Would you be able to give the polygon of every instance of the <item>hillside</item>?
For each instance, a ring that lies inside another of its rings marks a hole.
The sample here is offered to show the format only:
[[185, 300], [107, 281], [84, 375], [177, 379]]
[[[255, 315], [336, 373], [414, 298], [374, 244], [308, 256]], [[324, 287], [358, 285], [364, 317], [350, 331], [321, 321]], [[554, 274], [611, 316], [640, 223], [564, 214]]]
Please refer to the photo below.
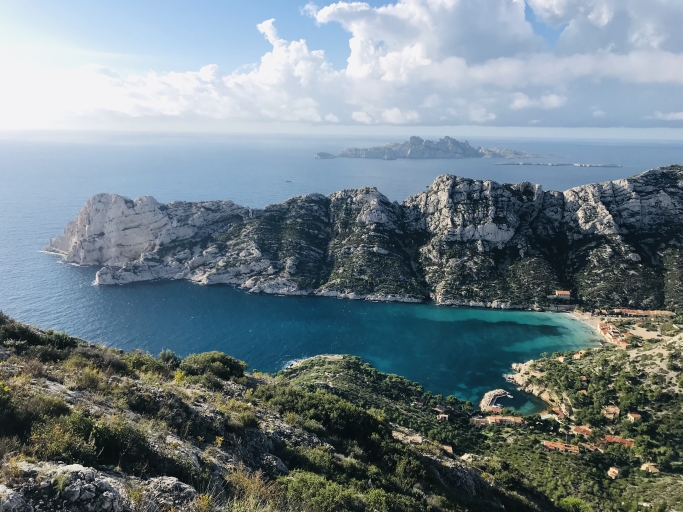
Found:
[[[246, 364], [217, 351], [180, 358], [168, 350], [155, 357], [142, 352], [126, 352], [93, 344], [59, 333], [35, 329], [0, 315], [0, 510], [237, 511], [464, 511], [515, 510], [542, 511], [683, 510], [681, 448], [683, 441], [681, 336], [641, 341], [643, 346], [627, 350], [605, 348], [580, 354], [558, 354], [519, 366], [521, 383], [569, 412], [565, 418], [533, 416], [513, 423], [508, 410], [490, 417], [504, 420], [492, 425], [471, 403], [433, 394], [400, 376], [381, 373], [355, 356], [315, 356], [275, 375], [245, 372]], [[549, 441], [575, 446], [576, 453], [549, 452], [541, 443]], [[618, 405], [622, 411], [610, 421], [602, 414], [606, 405]], [[604, 440], [607, 435], [635, 440], [632, 448]], [[587, 426], [593, 430], [587, 435], [572, 431], [572, 426]], [[616, 480], [606, 476], [612, 466], [622, 471]], [[647, 461], [656, 465], [657, 473], [640, 470]], [[640, 413], [639, 421], [630, 423], [627, 411]]]
[[397, 204], [371, 188], [339, 191], [328, 196], [309, 194], [258, 210], [238, 206], [230, 201], [160, 204], [150, 197], [133, 200], [112, 194], [100, 194], [90, 199], [62, 235], [52, 239], [48, 248], [71, 263], [101, 266], [95, 281], [99, 284], [119, 284], [160, 279], [185, 279], [204, 284], [231, 284], [255, 293], [291, 295], [318, 295], [357, 299], [416, 302], [433, 300], [440, 304], [512, 308], [552, 308], [558, 305], [554, 290], [570, 290], [571, 300], [587, 308], [630, 307], [649, 309], [678, 308], [683, 302], [679, 277], [683, 274], [683, 167], [673, 166], [651, 170], [631, 178], [577, 187], [564, 192], [547, 191], [532, 183], [506, 184], [442, 175], [426, 191]]

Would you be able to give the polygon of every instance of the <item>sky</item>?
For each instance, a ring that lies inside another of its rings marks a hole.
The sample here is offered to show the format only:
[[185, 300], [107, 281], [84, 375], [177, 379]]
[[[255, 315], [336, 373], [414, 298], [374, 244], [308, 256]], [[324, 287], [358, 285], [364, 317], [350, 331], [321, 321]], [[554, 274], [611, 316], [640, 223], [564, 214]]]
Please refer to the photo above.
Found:
[[597, 129], [618, 127], [631, 130], [666, 129], [683, 134], [683, 0], [412, 0], [359, 2], [311, 3], [288, 0], [214, 1], [148, 0], [97, 2], [85, 0], [0, 0], [0, 130], [97, 129], [219, 131], [255, 129], [325, 131], [417, 126], [469, 126], [492, 130]]

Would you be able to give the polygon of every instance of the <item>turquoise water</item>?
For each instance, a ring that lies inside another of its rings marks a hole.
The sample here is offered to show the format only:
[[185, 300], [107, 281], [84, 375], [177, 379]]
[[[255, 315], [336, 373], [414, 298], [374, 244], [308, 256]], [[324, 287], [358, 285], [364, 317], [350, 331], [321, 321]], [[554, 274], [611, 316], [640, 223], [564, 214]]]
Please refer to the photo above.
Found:
[[[512, 362], [526, 361], [545, 352], [573, 349], [596, 343], [591, 329], [565, 315], [445, 308], [428, 305], [381, 304], [330, 299], [253, 296], [228, 287], [203, 287], [184, 282], [139, 284], [121, 287], [95, 287], [92, 283], [96, 269], [61, 264], [56, 257], [38, 251], [74, 217], [87, 198], [98, 192], [115, 192], [133, 197], [148, 194], [163, 202], [175, 200], [226, 199], [256, 208], [307, 192], [329, 193], [344, 188], [375, 185], [392, 200], [400, 200], [425, 188], [437, 175], [447, 173], [512, 182], [527, 180], [541, 183], [547, 188], [563, 189], [584, 183], [627, 176], [658, 165], [683, 161], [682, 144], [642, 144], [610, 145], [528, 141], [475, 141], [471, 143], [562, 155], [561, 161], [622, 164], [624, 169], [497, 167], [492, 160], [397, 162], [347, 160], [317, 161], [311, 157], [318, 151], [341, 149], [364, 141], [281, 138], [277, 139], [155, 138], [113, 137], [107, 144], [90, 141], [86, 144], [0, 140], [0, 309], [18, 319], [43, 327], [64, 330], [80, 337], [128, 349], [140, 347], [155, 353], [167, 347], [181, 354], [205, 350], [224, 350], [262, 371], [277, 371], [290, 360], [321, 353], [351, 353], [361, 356], [379, 369], [415, 380], [434, 392], [476, 400], [488, 389], [507, 386], [502, 377]], [[538, 401], [513, 391], [515, 399], [508, 403], [526, 412], [538, 410]]]

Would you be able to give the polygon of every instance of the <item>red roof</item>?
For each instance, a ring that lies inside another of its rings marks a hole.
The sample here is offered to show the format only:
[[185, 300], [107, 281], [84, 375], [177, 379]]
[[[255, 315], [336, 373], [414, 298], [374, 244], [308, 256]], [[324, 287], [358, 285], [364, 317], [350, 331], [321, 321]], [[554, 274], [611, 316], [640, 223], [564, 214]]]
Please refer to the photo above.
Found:
[[607, 443], [615, 444], [620, 444], [629, 448], [632, 448], [634, 445], [634, 439], [626, 439], [619, 436], [605, 435], [603, 440]]

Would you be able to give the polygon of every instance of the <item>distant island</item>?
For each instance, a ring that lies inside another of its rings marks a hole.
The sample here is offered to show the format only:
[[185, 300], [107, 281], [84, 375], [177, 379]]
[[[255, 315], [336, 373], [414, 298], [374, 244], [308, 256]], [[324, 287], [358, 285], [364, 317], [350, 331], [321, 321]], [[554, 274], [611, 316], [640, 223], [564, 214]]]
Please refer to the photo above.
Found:
[[622, 168], [623, 166], [616, 164], [593, 164], [571, 163], [553, 163], [531, 162], [497, 162], [493, 165], [521, 166], [546, 166], [561, 167], [568, 166], [588, 168]]
[[554, 155], [532, 153], [507, 149], [474, 147], [467, 141], [462, 142], [447, 136], [437, 141], [426, 140], [413, 135], [408, 141], [401, 143], [392, 143], [381, 146], [366, 148], [349, 148], [336, 155], [326, 152], [316, 153], [315, 159], [354, 158], [369, 158], [391, 160], [402, 158], [415, 159], [452, 159], [475, 158], [543, 158], [554, 157]]
[[630, 307], [644, 309], [675, 308], [683, 302], [683, 166], [671, 166], [648, 171], [631, 178], [580, 186], [563, 192], [547, 191], [531, 183], [503, 184], [448, 175], [439, 176], [428, 189], [397, 204], [373, 188], [345, 190], [328, 195], [310, 194], [255, 210], [226, 201], [159, 203], [149, 196], [133, 200], [114, 194], [99, 194], [90, 199], [62, 234], [51, 240], [47, 250], [61, 255], [67, 263], [101, 266], [95, 278], [99, 285], [124, 284], [141, 281], [186, 279], [201, 284], [230, 284], [254, 293], [285, 295], [310, 295], [383, 301], [420, 302], [433, 299], [437, 304], [502, 308], [555, 309], [574, 303], [593, 308]]

